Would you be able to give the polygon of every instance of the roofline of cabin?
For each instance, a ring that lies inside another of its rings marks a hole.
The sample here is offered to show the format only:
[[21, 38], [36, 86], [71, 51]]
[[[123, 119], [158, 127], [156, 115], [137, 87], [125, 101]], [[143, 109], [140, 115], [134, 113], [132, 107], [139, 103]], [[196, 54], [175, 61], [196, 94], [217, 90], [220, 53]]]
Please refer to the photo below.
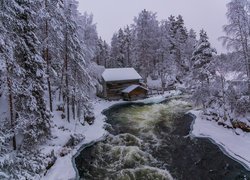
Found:
[[108, 83], [109, 82], [125, 82], [137, 80], [143, 80], [143, 78], [138, 79], [134, 79], [122, 80], [109, 81], [105, 81], [104, 78], [102, 78], [104, 82]]

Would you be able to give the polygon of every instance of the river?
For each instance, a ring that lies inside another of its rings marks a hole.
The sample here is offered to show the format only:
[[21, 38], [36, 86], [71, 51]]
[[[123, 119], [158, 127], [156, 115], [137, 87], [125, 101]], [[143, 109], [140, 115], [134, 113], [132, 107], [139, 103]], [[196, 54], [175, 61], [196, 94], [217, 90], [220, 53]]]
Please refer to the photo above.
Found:
[[80, 179], [97, 180], [110, 180], [163, 180], [168, 179], [191, 180], [225, 179], [229, 180], [242, 179], [250, 180], [250, 172], [245, 169], [242, 165], [228, 157], [215, 145], [208, 139], [195, 138], [190, 135], [190, 128], [193, 121], [193, 116], [185, 113], [192, 108], [189, 104], [181, 100], [173, 99], [164, 103], [147, 105], [143, 104], [134, 104], [118, 105], [107, 110], [103, 113], [107, 116], [107, 124], [106, 128], [109, 133], [106, 139], [91, 146], [84, 148], [76, 158], [75, 162], [79, 173]]

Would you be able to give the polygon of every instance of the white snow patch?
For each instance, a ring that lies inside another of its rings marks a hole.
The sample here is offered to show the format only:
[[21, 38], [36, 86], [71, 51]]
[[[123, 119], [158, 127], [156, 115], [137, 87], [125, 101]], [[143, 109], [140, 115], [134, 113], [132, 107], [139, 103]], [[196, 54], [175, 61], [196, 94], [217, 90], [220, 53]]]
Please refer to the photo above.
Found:
[[192, 128], [191, 135], [195, 136], [196, 137], [209, 138], [213, 143], [217, 144], [224, 153], [229, 156], [243, 165], [249, 170], [250, 170], [250, 155], [249, 151], [250, 147], [250, 133], [246, 133], [242, 131], [238, 130], [231, 129], [227, 129], [223, 127], [218, 125], [215, 121], [209, 121], [204, 119], [201, 111], [200, 111], [193, 110], [189, 112], [191, 113], [196, 116], [196, 117], [193, 123]]

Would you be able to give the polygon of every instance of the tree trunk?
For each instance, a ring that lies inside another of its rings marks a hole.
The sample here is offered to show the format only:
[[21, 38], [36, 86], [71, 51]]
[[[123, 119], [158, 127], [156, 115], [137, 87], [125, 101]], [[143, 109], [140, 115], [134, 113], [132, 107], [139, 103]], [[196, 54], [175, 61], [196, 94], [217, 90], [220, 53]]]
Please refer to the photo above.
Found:
[[[49, 99], [50, 111], [53, 112], [53, 106], [51, 89], [50, 76], [50, 70], [49, 72], [50, 67], [49, 56], [48, 41], [48, 21], [46, 18], [45, 25], [45, 33], [46, 45], [44, 53], [45, 53], [44, 58], [45, 56], [45, 60], [47, 64], [47, 81], [48, 87]], [[48, 6], [47, 2], [48, 4], [47, 0], [45, 0], [45, 7], [47, 11], [48, 7], [46, 6]]]
[[65, 76], [66, 92], [66, 97], [67, 113], [67, 119], [69, 123], [70, 121], [70, 115], [69, 100], [69, 91], [68, 76], [68, 47], [67, 43], [68, 39], [68, 35], [67, 33], [69, 32], [66, 32], [65, 43], [65, 74], [66, 72]]
[[9, 95], [8, 97], [9, 103], [10, 119], [11, 127], [14, 133], [13, 134], [12, 142], [13, 144], [13, 149], [16, 150], [17, 148], [16, 144], [15, 129], [14, 111], [13, 104], [13, 96], [12, 85], [12, 81], [10, 77], [9, 76], [10, 72], [10, 68], [8, 64], [9, 63], [6, 63], [7, 67], [7, 82]]
[[[76, 89], [74, 86], [73, 90], [72, 101], [72, 111], [73, 119], [75, 120], [76, 115], [75, 112], [75, 107], [76, 103], [75, 98], [76, 93]], [[76, 68], [74, 72], [74, 78], [76, 81], [77, 77], [77, 68], [75, 67]]]
[[75, 121], [75, 96], [73, 94], [72, 99], [72, 112], [73, 118]]
[[64, 78], [65, 68], [65, 61], [64, 64], [62, 68], [62, 72], [61, 81], [59, 93], [59, 101], [61, 101], [61, 97], [63, 96], [63, 85], [64, 81], [63, 83]]
[[78, 101], [76, 101], [76, 112], [79, 123], [81, 121], [81, 117], [80, 106], [80, 102]]
[[224, 115], [223, 120], [226, 121], [226, 101], [225, 92], [225, 88], [223, 87], [225, 87], [224, 83], [224, 79], [222, 75], [221, 76], [221, 81], [222, 85], [221, 83], [222, 89], [222, 93], [223, 97], [222, 95], [223, 101], [223, 107]]
[[126, 66], [131, 67], [130, 56], [130, 45], [128, 45], [127, 48], [127, 59], [128, 57], [127, 61], [128, 65]]
[[250, 96], [250, 58], [248, 55], [247, 60], [247, 70], [248, 74], [247, 72], [248, 77], [247, 78], [248, 92], [248, 96]]

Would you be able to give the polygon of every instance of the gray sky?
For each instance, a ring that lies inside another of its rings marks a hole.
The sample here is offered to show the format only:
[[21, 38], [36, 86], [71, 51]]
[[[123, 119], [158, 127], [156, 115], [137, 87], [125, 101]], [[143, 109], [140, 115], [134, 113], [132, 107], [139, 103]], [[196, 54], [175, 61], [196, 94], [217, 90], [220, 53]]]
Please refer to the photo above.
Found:
[[224, 35], [222, 30], [222, 26], [227, 23], [226, 15], [226, 4], [231, 0], [79, 0], [79, 8], [80, 12], [86, 11], [89, 13], [93, 13], [94, 17], [94, 20], [97, 24], [97, 29], [99, 34], [102, 38], [108, 42], [110, 42], [113, 34], [116, 31], [120, 28], [124, 27], [133, 23], [134, 17], [138, 15], [141, 10], [145, 9], [157, 13], [158, 20], [167, 19], [171, 14], [175, 16], [181, 14], [188, 29], [192, 28], [196, 31], [198, 36], [199, 30], [203, 28], [207, 31], [210, 41], [213, 47], [217, 48], [218, 53], [226, 51], [218, 40], [218, 37]]

